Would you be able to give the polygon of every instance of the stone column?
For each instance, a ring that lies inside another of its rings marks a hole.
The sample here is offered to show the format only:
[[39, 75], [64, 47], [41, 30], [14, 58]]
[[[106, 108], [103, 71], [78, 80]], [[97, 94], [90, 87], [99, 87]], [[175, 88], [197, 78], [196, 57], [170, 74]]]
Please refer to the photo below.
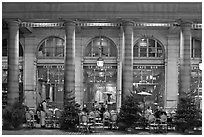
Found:
[[9, 32], [8, 49], [8, 92], [7, 96], [8, 100], [7, 99], [8, 105], [10, 105], [16, 101], [14, 100], [18, 100], [19, 98], [19, 76], [18, 78], [19, 72], [19, 23], [16, 21], [9, 21], [8, 24]]
[[66, 41], [66, 45], [65, 62], [64, 79], [64, 104], [65, 106], [69, 104], [70, 103], [75, 101], [75, 23], [70, 21], [66, 22], [65, 21], [65, 25]]
[[121, 103], [122, 97], [121, 93], [122, 91], [122, 67], [124, 51], [124, 34], [123, 27], [120, 27], [119, 40], [119, 45], [118, 47], [119, 49], [117, 63], [117, 87], [116, 102], [116, 106], [117, 112], [119, 112], [121, 107], [121, 105], [122, 101]]
[[179, 52], [179, 34], [170, 34], [169, 33], [167, 43], [168, 41], [167, 50], [167, 60], [165, 65], [166, 69], [165, 71], [166, 75], [165, 80], [166, 78], [166, 93], [164, 103], [166, 109], [174, 109], [177, 107], [178, 95], [178, 81], [179, 83], [178, 74], [178, 70]]
[[126, 96], [130, 95], [130, 90], [132, 90], [133, 80], [133, 25], [135, 25], [131, 22], [126, 22], [123, 24], [124, 28], [124, 54], [123, 67], [122, 84], [122, 99], [123, 101], [126, 97]]
[[30, 36], [25, 38], [24, 58], [24, 89], [25, 101], [24, 99], [25, 104], [29, 107], [36, 107], [36, 75], [36, 45], [35, 38], [34, 36]]
[[180, 41], [180, 75], [179, 73], [180, 78], [179, 87], [179, 96], [181, 97], [185, 96], [186, 93], [190, 92], [190, 86], [191, 68], [191, 58], [190, 54], [191, 50], [190, 44], [191, 46], [191, 23], [188, 23], [184, 22], [186, 23], [181, 23]]

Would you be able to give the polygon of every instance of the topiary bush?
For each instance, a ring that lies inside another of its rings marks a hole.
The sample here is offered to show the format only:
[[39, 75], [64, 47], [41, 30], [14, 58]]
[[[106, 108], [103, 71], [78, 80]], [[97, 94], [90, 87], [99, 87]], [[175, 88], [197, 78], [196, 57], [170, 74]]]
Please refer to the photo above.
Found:
[[20, 128], [23, 123], [24, 121], [25, 123], [25, 107], [22, 103], [21, 101], [16, 101], [15, 103], [11, 105], [6, 107], [6, 108], [2, 110], [3, 125], [3, 129], [16, 129]]
[[142, 111], [140, 107], [139, 108], [139, 103], [137, 99], [136, 100], [136, 96], [132, 93], [130, 96], [126, 96], [128, 97], [124, 100], [122, 105], [121, 106], [120, 112], [119, 114], [118, 121], [119, 129], [124, 130], [128, 128], [134, 128], [139, 120], [141, 119], [141, 113]]
[[62, 115], [60, 119], [60, 127], [62, 130], [75, 131], [77, 130], [77, 126], [79, 122], [79, 115], [78, 117], [79, 110], [78, 106], [76, 104], [70, 103], [72, 104], [69, 104], [65, 107], [63, 113], [62, 111]]

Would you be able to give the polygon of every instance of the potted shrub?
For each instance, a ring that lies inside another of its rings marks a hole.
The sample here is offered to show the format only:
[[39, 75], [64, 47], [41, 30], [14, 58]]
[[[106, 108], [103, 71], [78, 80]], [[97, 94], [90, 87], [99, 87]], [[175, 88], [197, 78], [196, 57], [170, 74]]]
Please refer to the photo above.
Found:
[[136, 98], [134, 94], [132, 92], [130, 96], [129, 96], [124, 100], [122, 105], [121, 106], [121, 107], [118, 119], [118, 123], [119, 129], [124, 130], [126, 130], [131, 131], [135, 129], [136, 124], [141, 118], [141, 108], [139, 107], [139, 103]]
[[24, 121], [25, 123], [25, 107], [22, 102], [23, 101], [15, 101], [15, 103], [11, 105], [6, 107], [6, 108], [2, 110], [3, 128], [4, 129], [17, 129], [21, 127], [23, 123]]
[[176, 129], [183, 132], [192, 132], [194, 128], [195, 127], [200, 123], [201, 115], [200, 116], [199, 111], [195, 104], [195, 102], [193, 98], [188, 96], [182, 98], [180, 98], [179, 103], [177, 109], [175, 121]]
[[78, 117], [79, 109], [78, 107], [75, 103], [75, 105], [72, 103], [71, 103], [66, 106], [65, 107], [62, 113], [62, 115], [60, 119], [60, 127], [62, 130], [75, 131], [77, 130], [77, 125], [79, 122], [79, 115]]

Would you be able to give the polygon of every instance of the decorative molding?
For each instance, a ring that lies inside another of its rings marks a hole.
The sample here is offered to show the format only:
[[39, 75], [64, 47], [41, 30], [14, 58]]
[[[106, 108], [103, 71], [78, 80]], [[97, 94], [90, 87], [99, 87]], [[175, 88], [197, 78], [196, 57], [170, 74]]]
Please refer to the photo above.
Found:
[[[20, 22], [20, 27], [31, 27], [36, 28], [43, 27], [47, 28], [52, 27], [63, 27], [65, 26], [65, 22], [55, 22], [45, 23], [41, 22], [43, 23], [36, 22], [38, 23], [34, 22]], [[117, 27], [121, 26], [122, 22], [115, 23], [111, 22], [76, 22], [76, 26], [87, 27], [94, 27], [98, 26], [109, 27]], [[178, 23], [147, 23], [143, 22], [139, 23], [135, 23], [128, 21], [128, 23], [134, 24], [134, 27], [165, 27], [169, 28], [167, 27], [171, 27], [182, 26]], [[202, 29], [202, 24], [200, 23], [192, 23], [192, 24], [191, 28], [194, 29]], [[126, 21], [125, 23], [127, 23]]]

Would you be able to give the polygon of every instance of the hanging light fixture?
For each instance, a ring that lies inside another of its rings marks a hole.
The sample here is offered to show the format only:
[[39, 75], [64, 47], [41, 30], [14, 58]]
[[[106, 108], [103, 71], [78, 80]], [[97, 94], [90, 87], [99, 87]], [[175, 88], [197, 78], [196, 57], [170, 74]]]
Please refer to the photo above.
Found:
[[100, 32], [101, 32], [102, 27], [100, 27], [99, 30], [99, 58], [97, 60], [97, 67], [101, 67], [100, 68], [104, 66], [104, 60], [102, 58], [102, 37]]

